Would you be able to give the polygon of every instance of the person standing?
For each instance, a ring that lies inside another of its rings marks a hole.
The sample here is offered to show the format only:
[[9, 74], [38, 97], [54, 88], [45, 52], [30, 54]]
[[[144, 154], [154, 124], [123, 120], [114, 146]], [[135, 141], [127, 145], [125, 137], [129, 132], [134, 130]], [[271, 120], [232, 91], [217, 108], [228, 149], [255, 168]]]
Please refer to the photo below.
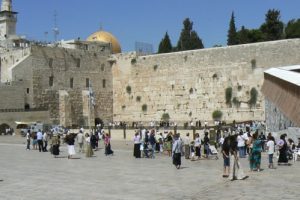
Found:
[[105, 148], [105, 154], [106, 156], [111, 154], [112, 156], [113, 154], [113, 150], [112, 152], [111, 148], [110, 139], [111, 141], [109, 134], [107, 133], [106, 132], [104, 140]]
[[184, 150], [185, 159], [189, 159], [190, 157], [190, 143], [189, 132], [188, 134], [187, 132], [186, 137], [183, 138]]
[[177, 169], [180, 169], [181, 163], [181, 158], [182, 142], [179, 138], [179, 136], [180, 135], [176, 134], [174, 136], [174, 142], [172, 148], [173, 159], [173, 163]]
[[51, 139], [52, 152], [50, 152], [54, 155], [55, 159], [59, 154], [60, 139], [58, 135], [56, 134], [58, 133], [54, 133]]
[[266, 145], [267, 146], [268, 154], [269, 165], [267, 166], [271, 169], [275, 169], [273, 163], [273, 156], [275, 148], [275, 141], [274, 137], [270, 136], [268, 137], [268, 141]]
[[80, 130], [76, 137], [77, 142], [79, 147], [79, 153], [83, 153], [84, 151], [83, 150], [84, 136], [81, 130]]
[[93, 150], [91, 146], [90, 140], [90, 136], [87, 132], [85, 135], [86, 146], [85, 144], [86, 148], [86, 157], [92, 157], [93, 155]]
[[44, 132], [43, 137], [43, 152], [47, 152], [47, 148], [49, 137], [47, 133], [48, 132]]
[[151, 158], [155, 158], [155, 150], [156, 142], [154, 130], [152, 129], [150, 134], [149, 141], [149, 142], [151, 146]]
[[258, 137], [258, 133], [257, 132], [253, 134], [252, 138], [252, 142], [253, 144], [251, 158], [250, 156], [251, 162], [249, 163], [251, 163], [250, 167], [251, 171], [260, 171], [261, 159], [261, 154], [262, 150], [261, 141]]
[[205, 135], [203, 140], [204, 146], [204, 153], [206, 158], [208, 158], [208, 157], [210, 153], [209, 145], [209, 141], [208, 132], [205, 132]]
[[171, 156], [172, 147], [172, 143], [173, 139], [172, 136], [172, 132], [169, 132], [165, 139], [164, 140], [165, 147], [163, 148], [168, 152], [168, 156]]
[[287, 150], [288, 150], [287, 143], [285, 139], [285, 134], [282, 134], [280, 137], [280, 139], [277, 144], [279, 148], [279, 154], [278, 165], [288, 165]]
[[68, 146], [68, 159], [72, 159], [72, 156], [76, 154], [74, 146], [75, 141], [75, 137], [74, 134], [70, 133], [72, 134], [67, 134], [66, 138], [66, 142]]
[[239, 156], [241, 158], [245, 158], [246, 154], [245, 156], [245, 141], [244, 139], [242, 130], [241, 130], [237, 138], [237, 144], [238, 142], [237, 146], [238, 144]]
[[230, 171], [230, 144], [229, 137], [226, 137], [223, 142], [222, 145], [222, 153], [224, 162], [223, 167], [224, 165], [223, 172], [223, 177], [225, 178], [229, 177]]
[[30, 138], [31, 138], [30, 134], [30, 130], [28, 130], [26, 134], [27, 147], [26, 150], [30, 150]]
[[136, 131], [134, 138], [133, 137], [134, 145], [134, 152], [133, 154], [135, 158], [141, 158], [141, 154], [140, 147], [141, 143], [140, 138], [140, 134], [137, 132]]
[[197, 159], [200, 159], [201, 157], [201, 140], [199, 134], [199, 133], [196, 134], [195, 143], [195, 151]]
[[240, 162], [239, 161], [237, 154], [237, 139], [235, 135], [231, 136], [229, 136], [230, 151], [231, 155], [231, 160], [233, 161], [231, 166], [230, 169], [229, 179], [232, 181], [237, 180], [244, 180], [248, 178], [249, 177], [245, 175]]
[[39, 129], [37, 133], [37, 141], [39, 148], [39, 152], [42, 152], [43, 148], [43, 135], [40, 129]]

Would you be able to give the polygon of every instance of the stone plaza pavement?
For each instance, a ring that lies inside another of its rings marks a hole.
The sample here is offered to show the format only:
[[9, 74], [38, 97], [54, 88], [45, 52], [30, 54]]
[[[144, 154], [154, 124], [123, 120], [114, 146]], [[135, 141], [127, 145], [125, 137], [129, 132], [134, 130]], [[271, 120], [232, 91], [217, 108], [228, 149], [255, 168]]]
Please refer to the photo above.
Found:
[[137, 200], [146, 199], [179, 199], [237, 199], [300, 199], [300, 160], [291, 166], [279, 166], [274, 170], [267, 169], [267, 156], [263, 153], [262, 164], [263, 172], [248, 172], [247, 159], [242, 159], [242, 163], [249, 178], [243, 181], [230, 181], [221, 177], [222, 173], [222, 159], [214, 160], [187, 161], [183, 159], [182, 169], [178, 170], [173, 166], [169, 157], [157, 154], [155, 159], [135, 159], [132, 155], [133, 143], [122, 141], [112, 141], [112, 147], [115, 152], [115, 156], [105, 156], [102, 148], [95, 153], [95, 157], [87, 158], [81, 154], [76, 155], [78, 159], [67, 159], [66, 146], [61, 147], [61, 158], [53, 158], [49, 152], [41, 153], [35, 150], [25, 151], [25, 138], [6, 136], [0, 136], [0, 180], [0, 200], [45, 200], [56, 199], [60, 200], [119, 199]]

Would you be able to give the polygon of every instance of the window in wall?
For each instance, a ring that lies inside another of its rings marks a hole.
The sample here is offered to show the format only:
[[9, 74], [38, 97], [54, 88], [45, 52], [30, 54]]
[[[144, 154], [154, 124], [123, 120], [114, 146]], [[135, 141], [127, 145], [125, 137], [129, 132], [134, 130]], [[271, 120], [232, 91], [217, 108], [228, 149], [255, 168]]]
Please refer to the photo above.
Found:
[[28, 95], [29, 93], [29, 89], [28, 87], [26, 91], [27, 93]]
[[90, 87], [90, 82], [89, 78], [86, 78], [86, 86], [87, 88]]
[[53, 65], [53, 58], [49, 58], [49, 67], [52, 67]]
[[77, 58], [76, 60], [76, 64], [77, 68], [80, 68], [81, 62], [80, 58]]
[[70, 88], [73, 88], [73, 78], [70, 78]]
[[55, 77], [51, 76], [49, 78], [49, 86], [52, 87], [53, 86], [53, 82], [54, 78]]
[[103, 88], [107, 87], [106, 86], [106, 80], [104, 78], [102, 81]]

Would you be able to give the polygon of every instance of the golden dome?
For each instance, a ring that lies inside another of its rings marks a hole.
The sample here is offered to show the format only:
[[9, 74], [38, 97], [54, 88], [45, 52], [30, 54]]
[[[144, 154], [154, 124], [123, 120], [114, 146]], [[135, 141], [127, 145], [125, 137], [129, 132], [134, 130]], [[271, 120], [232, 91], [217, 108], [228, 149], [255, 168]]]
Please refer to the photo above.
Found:
[[99, 31], [90, 35], [87, 39], [87, 41], [98, 41], [110, 43], [112, 44], [112, 52], [115, 53], [121, 53], [121, 49], [120, 45], [118, 41], [111, 33], [103, 31]]

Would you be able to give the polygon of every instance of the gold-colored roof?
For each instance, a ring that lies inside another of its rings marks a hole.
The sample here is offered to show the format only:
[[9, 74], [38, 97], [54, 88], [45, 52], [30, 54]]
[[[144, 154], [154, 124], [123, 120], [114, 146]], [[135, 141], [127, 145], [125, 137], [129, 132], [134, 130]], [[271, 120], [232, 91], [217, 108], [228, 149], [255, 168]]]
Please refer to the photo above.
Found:
[[98, 41], [111, 43], [112, 47], [112, 52], [115, 53], [121, 53], [121, 49], [120, 45], [118, 41], [111, 33], [103, 31], [99, 31], [90, 35], [87, 39], [87, 41]]

